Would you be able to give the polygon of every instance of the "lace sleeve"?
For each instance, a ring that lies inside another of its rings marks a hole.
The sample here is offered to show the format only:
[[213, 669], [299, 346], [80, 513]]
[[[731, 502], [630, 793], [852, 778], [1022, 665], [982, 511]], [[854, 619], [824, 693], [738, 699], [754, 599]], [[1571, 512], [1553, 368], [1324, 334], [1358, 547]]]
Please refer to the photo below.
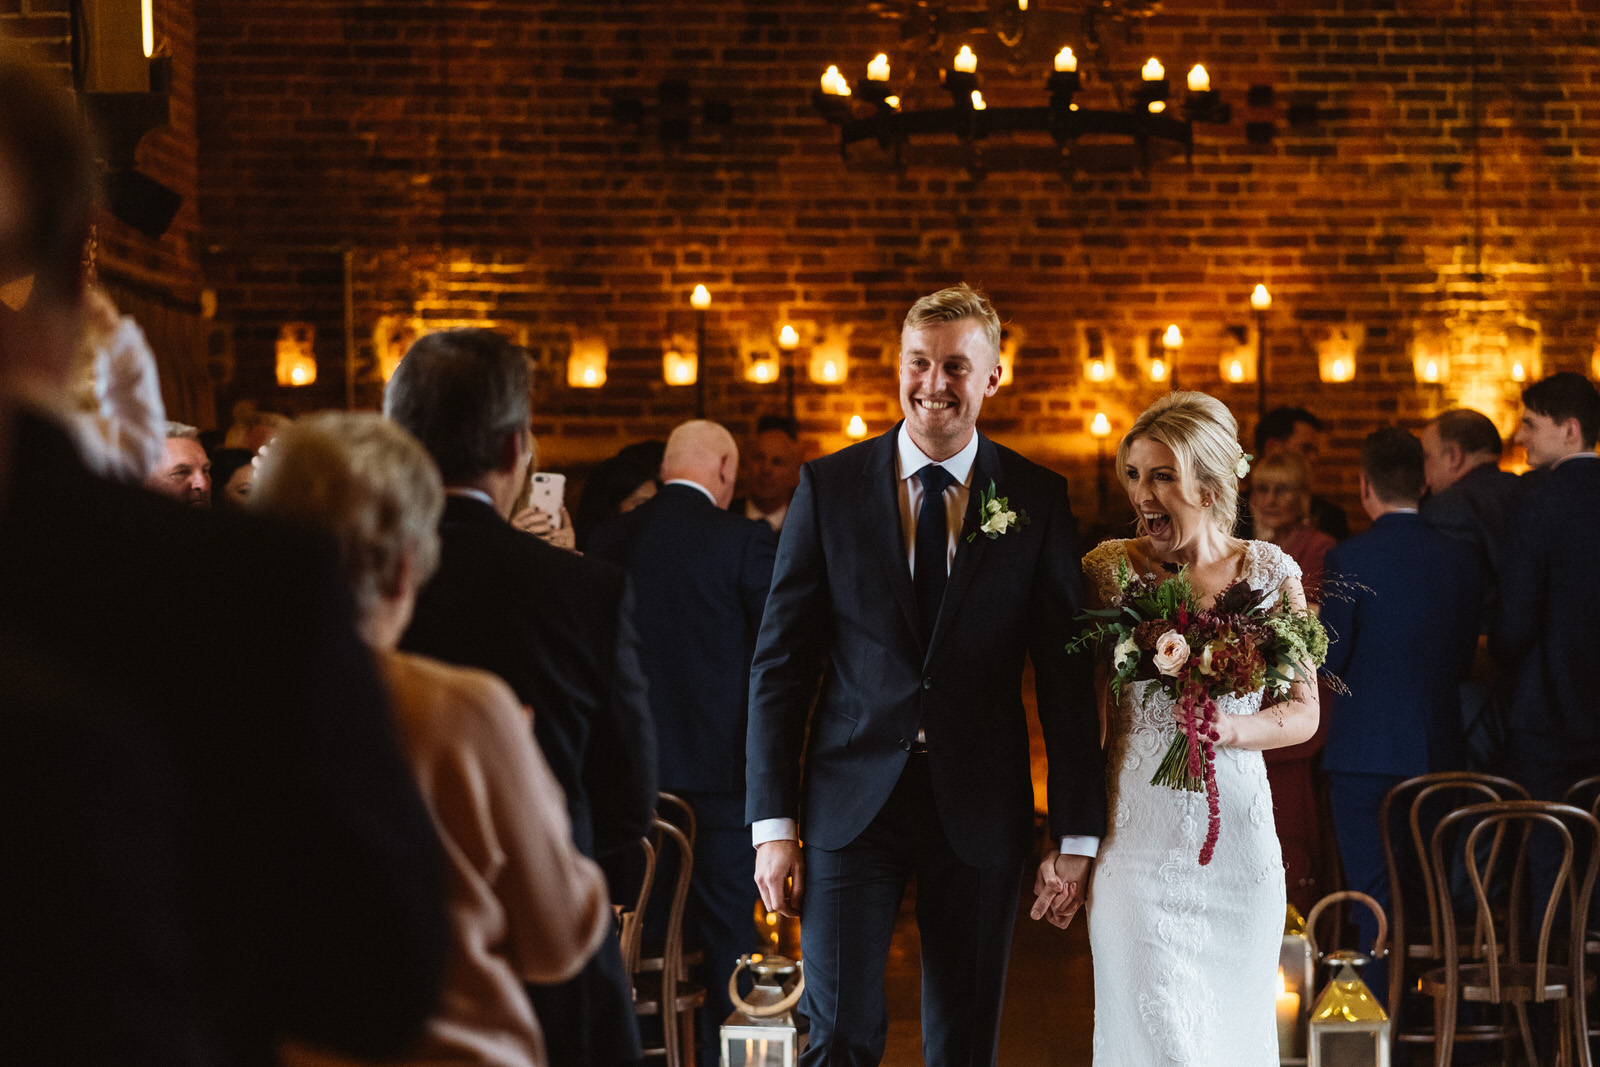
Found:
[[1082, 565], [1087, 593], [1099, 604], [1108, 604], [1117, 591], [1115, 574], [1118, 561], [1125, 558], [1124, 542], [1120, 540], [1108, 540], [1098, 545], [1083, 557]]
[[1251, 586], [1263, 590], [1267, 599], [1275, 599], [1287, 579], [1302, 579], [1302, 570], [1298, 563], [1278, 546], [1269, 542], [1252, 541], [1250, 566], [1247, 578]]

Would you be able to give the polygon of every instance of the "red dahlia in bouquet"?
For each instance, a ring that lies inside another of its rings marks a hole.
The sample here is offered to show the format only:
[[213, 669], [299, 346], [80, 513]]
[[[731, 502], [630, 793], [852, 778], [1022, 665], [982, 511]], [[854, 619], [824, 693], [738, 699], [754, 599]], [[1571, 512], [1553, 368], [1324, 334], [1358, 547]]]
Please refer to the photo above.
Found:
[[1214, 750], [1219, 697], [1242, 697], [1263, 690], [1263, 701], [1286, 697], [1294, 681], [1311, 681], [1327, 656], [1328, 636], [1310, 610], [1294, 608], [1286, 595], [1268, 600], [1266, 593], [1237, 580], [1220, 593], [1212, 607], [1202, 610], [1184, 567], [1160, 582], [1152, 574], [1137, 575], [1125, 558], [1119, 561], [1116, 577], [1119, 591], [1107, 608], [1088, 611], [1078, 618], [1089, 625], [1068, 650], [1094, 645], [1111, 649], [1111, 696], [1120, 701], [1122, 687], [1136, 681], [1154, 681], [1182, 713], [1178, 732], [1150, 784], [1207, 794], [1209, 812], [1208, 831], [1198, 861], [1209, 865], [1220, 829]]

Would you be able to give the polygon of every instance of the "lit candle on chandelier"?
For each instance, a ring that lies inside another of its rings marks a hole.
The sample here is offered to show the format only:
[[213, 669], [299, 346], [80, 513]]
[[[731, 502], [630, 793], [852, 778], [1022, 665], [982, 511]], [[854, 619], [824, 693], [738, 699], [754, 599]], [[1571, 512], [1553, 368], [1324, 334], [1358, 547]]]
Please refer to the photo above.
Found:
[[987, 105], [980, 91], [973, 89], [971, 96], [972, 106], [975, 111], [981, 111], [986, 109]]
[[889, 81], [890, 73], [890, 67], [887, 55], [879, 53], [867, 66], [867, 77], [869, 81], [884, 82]]
[[956, 71], [969, 74], [976, 72], [977, 58], [968, 45], [962, 45], [958, 53], [953, 59], [953, 67]]
[[1152, 82], [1162, 80], [1165, 76], [1164, 66], [1155, 58], [1151, 57], [1141, 70], [1141, 76], [1143, 80]]
[[1202, 65], [1196, 64], [1187, 75], [1187, 87], [1190, 92], [1198, 93], [1209, 92], [1211, 88], [1209, 76], [1205, 69]]
[[1069, 46], [1064, 46], [1056, 55], [1054, 61], [1055, 72], [1072, 73], [1077, 71], [1078, 63], [1077, 58]]

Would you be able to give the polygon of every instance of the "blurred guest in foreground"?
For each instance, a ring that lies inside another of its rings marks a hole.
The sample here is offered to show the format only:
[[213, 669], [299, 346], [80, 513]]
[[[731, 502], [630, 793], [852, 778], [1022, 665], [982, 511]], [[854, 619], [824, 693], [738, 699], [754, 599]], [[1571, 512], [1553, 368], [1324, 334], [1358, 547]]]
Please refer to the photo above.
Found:
[[652, 497], [659, 487], [658, 473], [665, 446], [662, 441], [645, 441], [624, 447], [615, 455], [595, 465], [588, 474], [579, 500], [575, 523], [578, 550], [586, 549], [588, 536], [606, 520], [631, 511]]
[[694, 421], [679, 425], [669, 437], [661, 467], [662, 489], [642, 506], [601, 526], [591, 538], [590, 553], [626, 566], [636, 595], [635, 610], [656, 730], [661, 787], [689, 802], [698, 819], [689, 908], [685, 918], [685, 942], [704, 951], [707, 1006], [702, 1012], [701, 1066], [719, 1064], [718, 1029], [733, 1009], [725, 989], [740, 954], [754, 950], [751, 921], [756, 902], [755, 859], [744, 821], [745, 759], [749, 672], [773, 568], [777, 539], [768, 525], [728, 511], [740, 457], [732, 436], [716, 422]]
[[236, 405], [233, 423], [229, 428], [223, 442], [223, 447], [242, 448], [254, 454], [270, 443], [277, 433], [291, 424], [292, 420], [286, 415], [276, 412], [256, 410], [252, 405], [242, 410]]
[[1489, 417], [1470, 409], [1451, 409], [1431, 420], [1422, 433], [1428, 494], [1419, 509], [1424, 521], [1441, 533], [1469, 546], [1477, 560], [1482, 598], [1479, 613], [1480, 646], [1471, 676], [1461, 685], [1462, 712], [1470, 769], [1501, 774], [1504, 769], [1506, 679], [1487, 652], [1486, 640], [1498, 611], [1501, 557], [1516, 502], [1522, 491], [1518, 477], [1499, 468], [1504, 442]]
[[211, 508], [211, 461], [200, 443], [199, 432], [195, 427], [169, 421], [166, 425], [164, 455], [144, 482], [145, 488], [175, 500], [189, 507], [204, 509]]
[[776, 532], [780, 532], [791, 500], [799, 484], [803, 450], [800, 443], [798, 425], [792, 417], [765, 415], [758, 420], [756, 436], [748, 459], [740, 468], [740, 478], [746, 492], [745, 496], [733, 502], [731, 510], [748, 518], [766, 522]]
[[[1600, 395], [1588, 380], [1574, 373], [1558, 373], [1523, 391], [1524, 413], [1515, 439], [1527, 449], [1529, 462], [1544, 470], [1517, 505], [1502, 558], [1499, 612], [1494, 622], [1491, 648], [1513, 676], [1513, 693], [1508, 715], [1508, 773], [1537, 799], [1559, 800], [1574, 783], [1600, 769], [1600, 703], [1595, 699], [1594, 662], [1600, 643], [1600, 566], [1600, 465], [1594, 449], [1600, 430]], [[1535, 906], [1543, 907], [1561, 858], [1551, 835], [1535, 834], [1532, 841]]]
[[[1322, 618], [1331, 639], [1326, 669], [1342, 680], [1349, 692], [1333, 695], [1323, 765], [1329, 776], [1335, 828], [1349, 888], [1370, 894], [1387, 909], [1391, 900], [1380, 836], [1379, 809], [1387, 791], [1405, 779], [1426, 773], [1465, 767], [1458, 687], [1469, 671], [1477, 639], [1478, 574], [1470, 549], [1430, 528], [1416, 512], [1424, 482], [1422, 443], [1402, 429], [1386, 428], [1369, 435], [1361, 451], [1361, 500], [1373, 526], [1327, 553], [1328, 581], [1342, 580], [1324, 602]], [[1379, 960], [1365, 969], [1364, 978], [1374, 990], [1385, 990], [1387, 967]], [[1376, 937], [1376, 919], [1360, 908], [1356, 913], [1363, 946]]]
[[120, 315], [104, 291], [96, 288], [86, 291], [84, 332], [78, 347], [79, 370], [77, 437], [86, 465], [97, 474], [138, 485], [148, 477], [163, 457], [166, 419], [155, 360], [141, 329], [131, 317]]
[[326, 542], [246, 516], [203, 514], [88, 473], [63, 425], [72, 416], [73, 358], [83, 314], [83, 255], [95, 198], [95, 156], [69, 92], [0, 43], [0, 291], [28, 294], [0, 308], [0, 560], [0, 734], [0, 840], [6, 843], [6, 877], [0, 880], [0, 1044], [7, 1060], [34, 1065], [256, 1065], [273, 1062], [277, 1041], [294, 1036], [360, 1055], [391, 1056], [412, 1042], [435, 1003], [446, 935], [437, 839], [398, 750], [369, 653], [353, 631], [350, 604]]
[[[1259, 422], [1254, 437], [1257, 462], [1263, 461], [1281, 452], [1293, 452], [1302, 458], [1309, 469], [1313, 468], [1322, 450], [1324, 422], [1306, 409], [1298, 407], [1278, 407], [1267, 412]], [[1349, 536], [1349, 525], [1344, 509], [1329, 499], [1313, 494], [1310, 505], [1312, 522], [1317, 528], [1337, 541]], [[1252, 505], [1242, 510], [1237, 536], [1244, 538], [1254, 537]], [[1241, 499], [1249, 506], [1253, 495], [1253, 484], [1251, 490], [1241, 494]]]
[[[440, 468], [447, 498], [440, 529], [442, 552], [439, 572], [418, 596], [414, 619], [400, 643], [403, 649], [495, 673], [509, 684], [521, 702], [537, 710], [532, 731], [566, 795], [576, 845], [594, 858], [631, 845], [649, 831], [657, 798], [654, 739], [625, 575], [614, 565], [562, 550], [514, 529], [508, 521], [531, 459], [528, 365], [525, 352], [500, 334], [485, 329], [457, 329], [425, 335], [412, 345], [385, 389], [385, 414], [417, 437]], [[536, 1012], [544, 1024], [550, 1061], [563, 1067], [634, 1062], [640, 1053], [631, 988], [615, 938], [605, 941], [589, 967], [570, 983], [531, 987]]]
[[[442, 1004], [429, 1022], [424, 1040], [397, 1063], [449, 1063], [542, 1067], [546, 1062], [541, 1031], [521, 982], [559, 982], [576, 974], [611, 928], [605, 882], [597, 866], [574, 849], [562, 792], [532, 739], [526, 713], [505, 683], [488, 673], [395, 651], [419, 590], [437, 565], [444, 492], [431, 457], [407, 432], [376, 414], [327, 412], [302, 419], [281, 433], [264, 459], [252, 508], [327, 533], [339, 545], [344, 574], [357, 604], [358, 628], [376, 654], [404, 749], [446, 849], [452, 938]], [[285, 1058], [290, 1067], [347, 1061], [309, 1046], [294, 1046]]]

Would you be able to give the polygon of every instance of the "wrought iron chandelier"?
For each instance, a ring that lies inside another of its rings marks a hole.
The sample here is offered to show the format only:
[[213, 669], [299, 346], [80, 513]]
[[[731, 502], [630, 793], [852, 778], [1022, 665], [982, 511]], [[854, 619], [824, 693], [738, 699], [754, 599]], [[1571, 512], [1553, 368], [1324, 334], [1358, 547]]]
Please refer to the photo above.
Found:
[[[836, 66], [829, 66], [812, 98], [817, 112], [840, 130], [842, 155], [859, 142], [875, 140], [903, 168], [907, 144], [920, 137], [949, 136], [967, 148], [966, 167], [977, 175], [985, 169], [981, 146], [993, 134], [1046, 132], [1067, 169], [1077, 168], [1084, 139], [1132, 144], [1146, 170], [1162, 145], [1191, 161], [1195, 123], [1226, 124], [1232, 112], [1198, 63], [1188, 72], [1183, 99], [1175, 103], [1165, 68], [1154, 56], [1142, 65], [1138, 82], [1126, 88], [1109, 68], [1099, 29], [1107, 20], [1125, 27], [1154, 13], [1158, 5], [1148, 0], [1103, 0], [1073, 12], [1031, 9], [1040, 0], [1007, 0], [1005, 8], [954, 8], [924, 0], [913, 0], [902, 8], [880, 12], [900, 24], [901, 42], [895, 63], [883, 52], [866, 64], [865, 76], [851, 83]], [[991, 106], [983, 97], [975, 45], [983, 51], [986, 64], [999, 63], [1023, 81], [1040, 77], [1049, 102], [1030, 106]], [[924, 83], [935, 73], [950, 106], [910, 107], [907, 99], [920, 80]], [[1110, 97], [1114, 107], [1089, 106], [1089, 94]], [[891, 70], [903, 72], [900, 89], [891, 80]]]

